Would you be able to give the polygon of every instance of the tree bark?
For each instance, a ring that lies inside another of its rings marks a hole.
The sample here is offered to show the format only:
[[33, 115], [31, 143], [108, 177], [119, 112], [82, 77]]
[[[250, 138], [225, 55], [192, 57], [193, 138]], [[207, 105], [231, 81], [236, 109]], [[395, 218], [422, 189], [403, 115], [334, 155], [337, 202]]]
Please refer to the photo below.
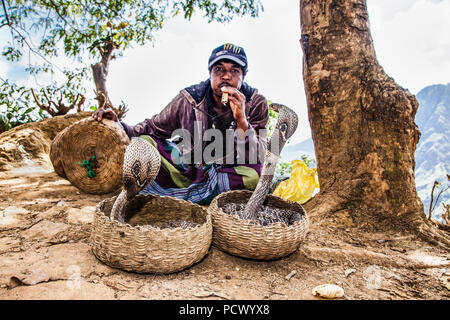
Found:
[[105, 46], [101, 47], [97, 47], [101, 55], [101, 61], [91, 66], [93, 72], [93, 76], [96, 87], [97, 100], [99, 104], [99, 108], [111, 109], [115, 112], [119, 119], [122, 119], [128, 110], [127, 106], [123, 103], [116, 108], [111, 102], [109, 96], [107, 89], [106, 82], [109, 71], [109, 66], [110, 62], [113, 58], [113, 52], [117, 47], [116, 43], [111, 42], [107, 42]]
[[414, 173], [414, 153], [420, 134], [413, 120], [419, 104], [413, 94], [397, 85], [384, 71], [377, 60], [370, 32], [366, 0], [300, 0], [301, 44], [303, 51], [303, 77], [307, 100], [308, 113], [316, 154], [319, 179], [321, 187], [320, 192], [307, 206], [311, 214], [329, 215], [344, 210], [359, 225], [365, 222], [379, 228], [420, 225], [426, 220], [423, 205], [416, 191]]
[[99, 107], [108, 108], [112, 107], [111, 103], [106, 86], [106, 82], [109, 71], [109, 64], [115, 47], [114, 43], [110, 42], [103, 47], [99, 47], [100, 52], [101, 56], [101, 61], [91, 66], [93, 72], [93, 76], [96, 87], [97, 93], [97, 99], [99, 103]]

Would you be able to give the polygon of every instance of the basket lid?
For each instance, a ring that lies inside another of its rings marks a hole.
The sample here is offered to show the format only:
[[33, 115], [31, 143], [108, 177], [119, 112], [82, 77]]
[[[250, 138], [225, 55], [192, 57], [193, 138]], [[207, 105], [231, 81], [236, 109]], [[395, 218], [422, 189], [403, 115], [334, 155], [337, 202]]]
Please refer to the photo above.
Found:
[[123, 158], [127, 144], [129, 144], [130, 140], [121, 126], [116, 122], [110, 120], [104, 119], [100, 122], [92, 118], [85, 118], [73, 124], [65, 130], [52, 141], [50, 154], [52, 163], [57, 173], [67, 179], [75, 186], [86, 193], [95, 194], [104, 194], [112, 192], [118, 189], [122, 184]]

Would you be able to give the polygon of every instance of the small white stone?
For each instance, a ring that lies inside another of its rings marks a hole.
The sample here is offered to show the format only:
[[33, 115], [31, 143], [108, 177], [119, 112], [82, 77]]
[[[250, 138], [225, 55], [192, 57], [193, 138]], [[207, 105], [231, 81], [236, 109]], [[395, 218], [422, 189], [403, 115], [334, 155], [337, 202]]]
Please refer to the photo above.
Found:
[[340, 298], [344, 296], [344, 289], [336, 285], [330, 284], [324, 284], [316, 287], [312, 290], [312, 294], [315, 296], [319, 296], [320, 297], [329, 299]]
[[5, 215], [14, 215], [25, 214], [29, 213], [29, 211], [21, 207], [9, 206], [4, 211]]
[[284, 278], [289, 281], [291, 278], [297, 274], [297, 271], [295, 270], [292, 271]]
[[349, 269], [345, 270], [345, 277], [347, 277], [351, 274], [357, 271], [355, 270], [357, 269]]
[[61, 200], [55, 205], [59, 207], [60, 206], [67, 206], [67, 203], [63, 200]]

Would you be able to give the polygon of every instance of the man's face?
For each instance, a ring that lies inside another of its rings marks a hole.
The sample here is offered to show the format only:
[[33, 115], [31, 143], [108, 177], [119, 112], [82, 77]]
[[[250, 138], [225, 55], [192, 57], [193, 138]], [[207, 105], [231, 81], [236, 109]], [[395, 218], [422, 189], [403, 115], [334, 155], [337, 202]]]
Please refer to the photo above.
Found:
[[213, 92], [217, 97], [221, 97], [222, 93], [221, 88], [225, 86], [233, 87], [239, 89], [240, 89], [244, 79], [243, 72], [239, 65], [230, 61], [220, 61], [214, 65], [211, 70], [210, 77], [211, 85]]

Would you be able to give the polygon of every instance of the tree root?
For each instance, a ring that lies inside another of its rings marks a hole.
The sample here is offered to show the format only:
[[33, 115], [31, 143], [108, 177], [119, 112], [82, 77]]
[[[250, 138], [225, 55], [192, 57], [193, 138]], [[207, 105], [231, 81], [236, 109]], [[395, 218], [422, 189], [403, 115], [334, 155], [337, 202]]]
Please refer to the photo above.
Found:
[[318, 247], [312, 247], [306, 246], [299, 251], [307, 258], [311, 260], [326, 262], [333, 260], [345, 260], [353, 264], [357, 261], [371, 264], [388, 266], [395, 267], [400, 267], [400, 261], [384, 254], [366, 250], [357, 248], [345, 249], [338, 249]]
[[346, 260], [353, 265], [358, 262], [368, 263], [372, 265], [401, 268], [421, 269], [446, 267], [450, 266], [450, 263], [434, 264], [430, 264], [422, 262], [418, 262], [411, 259], [404, 255], [387, 255], [383, 253], [380, 253], [359, 248], [340, 249], [304, 246], [299, 252], [303, 254], [307, 259], [315, 261], [326, 262], [334, 260]]
[[434, 221], [427, 220], [425, 216], [418, 213], [413, 219], [403, 219], [393, 216], [391, 220], [376, 214], [371, 214], [366, 211], [362, 214], [358, 214], [358, 209], [354, 208], [351, 210], [343, 208], [342, 202], [345, 197], [336, 193], [328, 193], [320, 193], [303, 205], [312, 224], [316, 226], [331, 224], [336, 224], [337, 227], [341, 223], [347, 227], [362, 227], [367, 232], [379, 231], [381, 232], [394, 231], [416, 235], [422, 240], [436, 247], [446, 250], [450, 250], [450, 226]]
[[341, 202], [342, 204], [342, 199], [338, 195], [334, 194], [329, 194], [319, 193], [309, 201], [303, 205], [306, 212], [311, 223], [316, 223], [320, 224], [321, 221], [326, 220], [333, 216], [333, 212], [334, 213], [342, 209]]
[[428, 223], [421, 223], [417, 228], [417, 233], [420, 238], [424, 241], [442, 249], [449, 251], [450, 249], [450, 237], [448, 232], [441, 230], [436, 226], [431, 225]]
[[434, 220], [432, 220], [432, 223], [437, 227], [442, 230], [447, 232], [450, 233], [450, 225], [444, 224], [438, 221]]

